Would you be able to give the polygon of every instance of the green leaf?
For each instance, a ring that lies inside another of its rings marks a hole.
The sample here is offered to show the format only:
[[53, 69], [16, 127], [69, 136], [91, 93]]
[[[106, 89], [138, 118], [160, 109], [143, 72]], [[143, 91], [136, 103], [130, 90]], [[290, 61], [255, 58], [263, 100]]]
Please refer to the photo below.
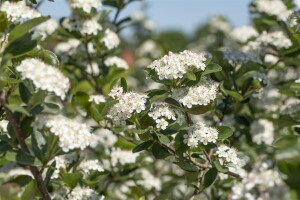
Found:
[[242, 101], [243, 100], [243, 96], [240, 94], [236, 92], [231, 90], [223, 89], [224, 93], [233, 98], [237, 100], [238, 101]]
[[[8, 20], [5, 13], [4, 12], [0, 12], [0, 32], [5, 33], [8, 27]], [[1, 40], [0, 43], [2, 42]]]
[[159, 140], [162, 144], [166, 144], [170, 143], [170, 139], [166, 136], [163, 134], [158, 133], [157, 135]]
[[202, 184], [204, 188], [206, 188], [212, 185], [216, 179], [217, 177], [218, 172], [216, 168], [212, 168], [208, 170], [205, 174], [203, 178]]
[[186, 75], [186, 77], [190, 80], [194, 81], [197, 80], [196, 75], [192, 72], [188, 72]]
[[41, 17], [35, 18], [27, 21], [15, 27], [10, 33], [9, 38], [8, 37], [9, 42], [12, 42], [21, 37], [27, 33], [33, 28], [49, 19], [49, 17], [45, 17], [43, 16]]
[[209, 63], [211, 64], [208, 64], [205, 70], [202, 74], [203, 76], [209, 74], [222, 71], [222, 67], [220, 65], [213, 63]]
[[123, 76], [121, 79], [121, 87], [122, 87], [124, 92], [127, 92], [128, 87], [127, 89], [127, 83], [125, 78]]
[[35, 180], [31, 180], [27, 186], [26, 186], [24, 191], [21, 196], [21, 200], [25, 200], [34, 199], [36, 195], [38, 190], [37, 185]]
[[171, 98], [169, 98], [169, 97], [165, 99], [165, 102], [173, 106], [178, 108], [182, 108], [181, 104], [177, 101], [175, 99]]
[[93, 118], [96, 122], [98, 122], [102, 120], [103, 120], [103, 116], [102, 116], [100, 111], [99, 111], [97, 106], [93, 104], [92, 103], [89, 107], [89, 113]]
[[153, 154], [155, 158], [159, 159], [163, 159], [169, 156], [170, 156], [169, 152], [163, 147], [158, 143], [154, 143], [152, 146], [152, 154]]
[[55, 53], [52, 52], [48, 50], [42, 49], [41, 50], [33, 51], [28, 53], [28, 55], [33, 57], [37, 57], [44, 61], [44, 62], [54, 66], [59, 66], [59, 61]]
[[154, 90], [150, 90], [145, 93], [148, 93], [149, 98], [152, 98], [154, 96], [163, 95], [167, 93], [168, 93], [168, 91], [161, 89], [152, 89]]
[[216, 168], [219, 172], [225, 173], [229, 171], [228, 168], [225, 167], [220, 164], [219, 160], [214, 160], [213, 163]]
[[32, 40], [31, 36], [32, 35], [28, 33], [23, 36], [19, 38], [8, 44], [8, 45], [4, 52], [5, 55], [10, 54], [13, 56], [18, 56], [26, 53], [30, 51], [36, 47], [37, 46], [37, 42], [36, 40]]
[[6, 106], [13, 112], [19, 112], [24, 114], [28, 116], [31, 116], [29, 112], [23, 107], [20, 105], [14, 104], [10, 104]]
[[227, 139], [228, 138], [233, 135], [233, 131], [230, 127], [224, 126], [217, 126], [217, 129], [219, 133], [218, 138], [219, 139], [223, 141]]
[[191, 108], [185, 108], [185, 110], [189, 113], [194, 115], [198, 115], [203, 114], [213, 109], [214, 107], [214, 103], [212, 103], [205, 106], [201, 105], [195, 105]]
[[196, 166], [186, 162], [187, 161], [181, 161], [177, 163], [174, 164], [176, 164], [182, 169], [189, 172], [197, 172], [198, 170]]
[[5, 156], [6, 159], [10, 161], [15, 162], [22, 165], [33, 166], [40, 166], [41, 164], [41, 162], [36, 159], [35, 158], [35, 157], [28, 153], [23, 152], [19, 151], [21, 152], [7, 152]]
[[65, 169], [61, 168], [62, 180], [64, 182], [71, 188], [74, 188], [79, 182], [82, 178], [83, 176], [84, 175], [79, 172], [71, 173], [66, 172]]
[[147, 149], [152, 146], [152, 145], [154, 142], [153, 140], [150, 140], [143, 142], [134, 147], [135, 148], [131, 151], [134, 153], [136, 153]]
[[30, 91], [23, 82], [20, 82], [19, 85], [19, 90], [20, 96], [22, 100], [24, 103], [28, 103], [30, 99], [31, 95], [31, 92]]

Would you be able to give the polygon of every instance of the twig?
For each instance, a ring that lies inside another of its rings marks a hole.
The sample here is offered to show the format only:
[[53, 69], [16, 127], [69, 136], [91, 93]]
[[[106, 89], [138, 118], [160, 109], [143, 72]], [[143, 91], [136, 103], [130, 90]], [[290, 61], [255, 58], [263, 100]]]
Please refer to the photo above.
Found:
[[[29, 149], [26, 143], [21, 130], [20, 125], [20, 124], [13, 114], [7, 106], [7, 94], [6, 96], [5, 92], [1, 91], [0, 94], [0, 102], [2, 105], [6, 113], [8, 121], [9, 121], [12, 126], [13, 129], [17, 139], [23, 152], [30, 153]], [[37, 167], [33, 166], [29, 166], [29, 168], [35, 179], [38, 187], [41, 193], [42, 197], [43, 200], [51, 200], [48, 191], [44, 182], [42, 176]]]

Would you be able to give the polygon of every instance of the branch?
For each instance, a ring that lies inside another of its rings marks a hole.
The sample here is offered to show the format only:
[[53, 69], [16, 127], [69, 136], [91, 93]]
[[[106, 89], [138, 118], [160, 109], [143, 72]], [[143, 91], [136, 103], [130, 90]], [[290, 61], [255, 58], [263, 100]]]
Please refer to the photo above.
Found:
[[[11, 124], [17, 139], [23, 152], [30, 153], [29, 149], [26, 143], [21, 130], [20, 125], [20, 124], [13, 114], [7, 106], [8, 101], [7, 100], [7, 96], [3, 90], [1, 93], [0, 91], [0, 103], [3, 107], [6, 113], [7, 117], [7, 119], [10, 123]], [[51, 200], [48, 191], [44, 182], [42, 176], [37, 167], [33, 166], [29, 166], [29, 168], [35, 179], [38, 187], [41, 193], [42, 197], [43, 200]]]

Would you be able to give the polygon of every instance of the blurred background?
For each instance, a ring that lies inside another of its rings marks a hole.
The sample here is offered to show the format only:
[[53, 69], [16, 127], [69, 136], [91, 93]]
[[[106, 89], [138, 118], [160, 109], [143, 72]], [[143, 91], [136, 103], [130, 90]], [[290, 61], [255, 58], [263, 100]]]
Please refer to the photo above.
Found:
[[[221, 15], [227, 18], [233, 26], [247, 25], [249, 22], [249, 17], [248, 6], [251, 0], [145, 0], [143, 1], [138, 1], [129, 5], [120, 15], [120, 18], [137, 14], [137, 10], [141, 12], [149, 18], [154, 23], [152, 24], [157, 31], [175, 30], [179, 30], [190, 36], [198, 25], [205, 23], [212, 15]], [[40, 11], [45, 15], [50, 15], [56, 19], [69, 15], [70, 11], [66, 0], [56, 0], [53, 2], [45, 1], [40, 8]], [[107, 9], [114, 11], [111, 7], [104, 7]]]

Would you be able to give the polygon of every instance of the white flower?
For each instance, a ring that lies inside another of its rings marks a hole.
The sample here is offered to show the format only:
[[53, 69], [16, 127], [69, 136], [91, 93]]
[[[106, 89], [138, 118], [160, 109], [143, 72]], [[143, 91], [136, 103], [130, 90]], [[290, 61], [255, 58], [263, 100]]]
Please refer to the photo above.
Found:
[[192, 108], [193, 106], [200, 105], [207, 105], [209, 104], [216, 99], [219, 84], [211, 79], [202, 76], [200, 82], [196, 86], [177, 89], [173, 91], [172, 92], [172, 97], [177, 100], [185, 106], [189, 108]]
[[268, 145], [271, 145], [274, 139], [274, 127], [272, 122], [265, 119], [260, 119], [258, 120], [253, 122], [250, 127], [250, 131], [252, 135], [252, 139], [256, 144], [260, 144], [264, 143]]
[[102, 95], [92, 95], [88, 98], [90, 99], [87, 101], [92, 102], [93, 102], [98, 105], [98, 104], [103, 103], [107, 102], [106, 101], [104, 96]]
[[48, 128], [51, 132], [57, 136], [59, 140], [59, 144], [58, 144], [62, 149], [65, 152], [69, 152], [69, 151], [74, 149], [78, 149], [78, 148], [82, 150], [89, 146], [91, 141], [92, 136], [91, 138], [90, 127], [86, 124], [77, 122], [77, 121], [70, 119], [67, 118], [61, 115], [38, 115], [36, 118], [36, 124], [38, 125], [33, 125], [38, 129], [39, 129], [44, 126]]
[[142, 21], [146, 18], [144, 13], [140, 11], [136, 11], [131, 15], [131, 19], [136, 22], [138, 22]]
[[112, 66], [116, 66], [120, 68], [127, 69], [129, 68], [127, 62], [121, 58], [120, 58], [116, 56], [111, 56], [113, 57], [109, 57], [105, 59], [104, 64], [109, 67]]
[[300, 78], [296, 80], [295, 79], [295, 83], [300, 83]]
[[82, 9], [84, 12], [89, 13], [91, 12], [92, 8], [98, 9], [102, 4], [101, 3], [99, 0], [69, 0], [69, 1], [71, 8], [76, 9]]
[[6, 1], [1, 4], [0, 11], [5, 12], [9, 20], [13, 22], [16, 22], [22, 19], [25, 20], [36, 18], [41, 16], [41, 14], [35, 10], [26, 5], [26, 2], [22, 0], [23, 1], [13, 2]]
[[246, 45], [243, 47], [243, 51], [246, 52], [257, 52], [262, 51], [264, 47], [274, 47], [278, 49], [286, 49], [292, 46], [292, 43], [290, 39], [281, 31], [276, 31], [268, 33], [265, 31], [264, 31], [253, 41], [251, 41]]
[[235, 40], [239, 42], [244, 43], [248, 41], [250, 39], [254, 37], [257, 37], [259, 35], [257, 31], [251, 26], [244, 26], [236, 28], [231, 32], [231, 37]]
[[231, 29], [230, 24], [221, 16], [216, 16], [218, 15], [214, 16], [210, 19], [210, 23], [209, 23], [211, 27], [213, 32], [220, 31], [225, 32], [223, 33], [228, 33]]
[[7, 127], [9, 122], [6, 120], [0, 120], [0, 132], [3, 133], [7, 133]]
[[118, 100], [119, 101], [115, 104], [113, 106], [109, 111], [107, 117], [110, 118], [115, 125], [126, 125], [126, 120], [131, 117], [134, 112], [136, 113], [140, 113], [141, 111], [145, 110], [145, 105], [147, 97], [147, 95], [135, 93], [136, 92], [131, 92], [123, 93], [123, 89], [119, 87], [114, 87], [110, 94], [108, 95]]
[[171, 52], [167, 55], [158, 60], [156, 60], [147, 67], [154, 70], [159, 77], [159, 79], [169, 79], [171, 80], [181, 78], [189, 71], [198, 70], [204, 71], [206, 67], [205, 63], [206, 59], [204, 55], [205, 54], [200, 54], [195, 53], [186, 50], [178, 54], [176, 54]]
[[75, 31], [79, 32], [83, 35], [97, 35], [100, 30], [102, 30], [102, 27], [98, 22], [96, 18], [84, 19], [83, 19], [76, 15], [74, 15], [74, 16], [66, 18], [63, 20], [62, 25], [65, 28], [70, 31]]
[[32, 80], [34, 85], [39, 89], [45, 90], [49, 92], [53, 92], [62, 99], [65, 99], [67, 93], [70, 87], [70, 82], [68, 78], [67, 78], [56, 68], [55, 67], [45, 63], [39, 59], [35, 58], [27, 58], [22, 61], [20, 65], [16, 67], [16, 70], [21, 73], [22, 78], [24, 79], [28, 79]]
[[161, 56], [162, 52], [161, 51], [158, 47], [156, 43], [152, 40], [149, 39], [147, 40], [141, 44], [139, 48], [138, 47], [137, 52], [138, 56], [147, 56], [149, 55], [154, 58], [159, 58], [157, 57]]
[[[157, 124], [156, 128], [160, 128], [164, 130], [168, 126], [168, 121], [174, 121], [177, 120], [180, 125], [181, 124], [182, 124], [181, 118], [179, 116], [178, 121], [176, 117], [180, 115], [179, 112], [170, 107], [167, 103], [156, 103], [152, 105], [149, 113], [148, 114], [150, 117], [154, 119]], [[169, 120], [167, 121], [165, 120]]]
[[59, 27], [58, 22], [52, 19], [48, 19], [48, 20], [44, 22], [38, 26], [37, 27], [35, 31], [35, 34], [43, 36], [42, 37], [42, 39], [44, 39], [48, 36], [50, 35]]
[[280, 20], [286, 21], [289, 16], [292, 12], [293, 11], [288, 10], [288, 9], [282, 0], [255, 0], [254, 3], [258, 11], [266, 14], [271, 16], [275, 16]]
[[117, 34], [109, 29], [106, 29], [104, 35], [105, 36], [101, 39], [101, 43], [102, 41], [108, 49], [113, 49], [119, 46], [120, 42], [120, 40]]
[[148, 190], [151, 190], [153, 188], [158, 191], [160, 191], [162, 183], [160, 179], [154, 176], [148, 170], [144, 169], [140, 169], [137, 173], [140, 174], [142, 179], [137, 180], [137, 184], [143, 187]]
[[209, 143], [216, 143], [216, 142], [218, 138], [218, 132], [216, 128], [206, 126], [204, 123], [199, 122], [190, 128], [189, 133], [184, 135], [184, 143], [185, 143], [189, 146], [193, 147], [197, 147], [199, 142], [205, 145], [206, 145]]
[[91, 172], [89, 171], [94, 171], [103, 172], [104, 170], [103, 168], [100, 164], [98, 160], [83, 160], [80, 164], [78, 168], [84, 172], [85, 174], [89, 174]]
[[279, 58], [278, 57], [271, 54], [266, 54], [264, 58], [264, 62], [266, 63], [275, 64], [279, 61]]
[[144, 26], [147, 30], [152, 31], [154, 30], [156, 26], [154, 22], [155, 21], [150, 20], [146, 20], [145, 22], [144, 20]]
[[96, 62], [92, 61], [92, 62], [87, 64], [86, 72], [89, 74], [93, 75], [94, 76], [98, 76], [100, 72], [98, 65]]
[[123, 150], [119, 149], [121, 148], [112, 148], [111, 155], [110, 153], [111, 159], [111, 164], [113, 167], [117, 166], [118, 163], [122, 165], [128, 164], [136, 162], [136, 158], [140, 155], [137, 153], [132, 153], [131, 151]]
[[156, 127], [160, 129], [165, 130], [168, 125], [168, 122], [163, 118], [159, 119], [157, 119], [155, 120], [156, 124]]
[[93, 148], [95, 148], [99, 145], [105, 148], [107, 148], [111, 147], [116, 143], [118, 139], [116, 135], [114, 135], [112, 131], [108, 129], [107, 129], [99, 128], [101, 129], [97, 129], [92, 135], [91, 144], [89, 145]]
[[228, 163], [234, 164], [233, 165], [238, 167], [239, 166], [242, 164], [241, 160], [238, 158], [236, 150], [231, 148], [227, 146], [222, 144], [222, 145], [219, 146], [216, 152], [216, 154], [217, 154], [219, 158], [224, 159], [222, 160], [227, 162]]
[[72, 192], [68, 194], [67, 199], [70, 200], [104, 200], [104, 196], [102, 195], [100, 195], [95, 191], [87, 187], [76, 186], [72, 191]]
[[76, 161], [76, 156], [73, 154], [66, 154], [64, 155], [56, 156], [49, 162], [51, 163], [55, 161], [55, 169], [53, 173], [51, 178], [55, 179], [59, 178], [60, 169], [62, 169], [60, 168], [66, 169], [68, 165], [69, 165], [73, 162]]
[[65, 53], [69, 55], [71, 55], [75, 52], [77, 48], [80, 44], [80, 40], [74, 39], [70, 39], [65, 42], [62, 42], [58, 43], [54, 49], [54, 52], [59, 55], [63, 53]]

